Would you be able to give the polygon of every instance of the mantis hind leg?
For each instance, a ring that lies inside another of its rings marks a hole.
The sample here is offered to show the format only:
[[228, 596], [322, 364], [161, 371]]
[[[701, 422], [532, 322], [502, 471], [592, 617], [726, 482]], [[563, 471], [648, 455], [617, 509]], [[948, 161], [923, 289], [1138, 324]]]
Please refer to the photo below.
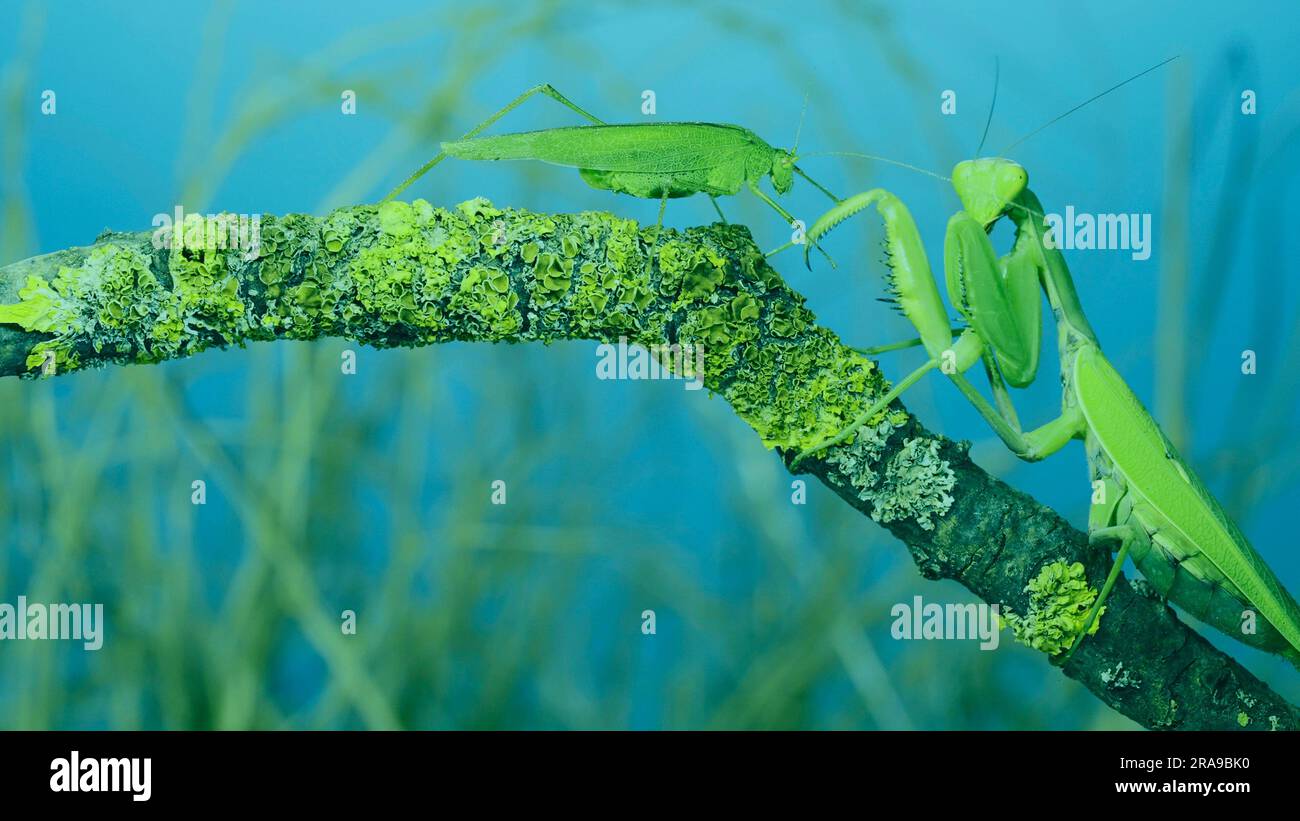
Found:
[[[604, 125], [602, 121], [580, 107], [549, 84], [541, 84], [527, 90], [461, 137], [462, 140], [473, 138], [533, 96], [541, 94], [558, 102], [593, 124]], [[385, 202], [392, 200], [440, 162], [447, 156], [445, 152], [439, 152], [436, 156], [423, 165], [408, 177], [384, 198]]]
[[911, 373], [856, 418], [847, 426], [836, 434], [800, 452], [791, 463], [792, 468], [809, 456], [845, 441], [874, 416], [886, 408], [905, 391], [938, 365], [937, 360], [930, 360]]
[[1068, 662], [1085, 637], [1091, 633], [1107, 599], [1117, 580], [1133, 543], [1140, 538], [1147, 538], [1145, 533], [1138, 525], [1131, 523], [1097, 529], [1089, 533], [1089, 544], [1096, 544], [1101, 542], [1119, 540], [1120, 548], [1109, 573], [1070, 648], [1060, 662], [1062, 665]]
[[[924, 340], [919, 337], [915, 337], [904, 341], [876, 346], [861, 348], [850, 347], [849, 349], [864, 356], [875, 356], [883, 353], [917, 347], [924, 344]], [[955, 338], [964, 330], [960, 328], [954, 328], [950, 331]]]

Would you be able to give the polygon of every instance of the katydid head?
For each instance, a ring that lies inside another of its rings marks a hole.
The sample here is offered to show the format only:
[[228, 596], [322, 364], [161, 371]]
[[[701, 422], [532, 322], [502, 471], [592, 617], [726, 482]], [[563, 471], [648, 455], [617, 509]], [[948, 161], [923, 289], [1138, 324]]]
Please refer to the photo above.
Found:
[[1028, 175], [1025, 169], [1014, 161], [1001, 158], [982, 158], [960, 162], [954, 168], [952, 174], [952, 184], [963, 204], [964, 209], [986, 229], [1004, 214], [1008, 207], [1027, 186]]
[[808, 98], [805, 94], [794, 141], [793, 146], [789, 151], [774, 148], [772, 152], [772, 162], [770, 174], [774, 190], [779, 194], [783, 195], [789, 191], [793, 184], [793, 177], [797, 170], [796, 164], [800, 139], [808, 105]]
[[785, 194], [792, 188], [795, 168], [796, 157], [794, 153], [778, 149], [774, 149], [773, 159], [770, 174], [774, 190], [779, 194]]

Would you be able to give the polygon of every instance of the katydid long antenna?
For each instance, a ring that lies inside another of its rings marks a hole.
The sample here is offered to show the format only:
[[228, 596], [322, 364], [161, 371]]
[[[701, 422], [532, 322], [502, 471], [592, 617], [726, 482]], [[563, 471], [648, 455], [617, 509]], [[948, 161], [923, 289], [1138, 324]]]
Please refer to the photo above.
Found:
[[793, 146], [790, 153], [797, 158], [798, 154], [798, 148], [801, 136], [802, 129], [805, 119], [806, 113], [808, 106], [809, 97], [806, 92], [804, 97]]

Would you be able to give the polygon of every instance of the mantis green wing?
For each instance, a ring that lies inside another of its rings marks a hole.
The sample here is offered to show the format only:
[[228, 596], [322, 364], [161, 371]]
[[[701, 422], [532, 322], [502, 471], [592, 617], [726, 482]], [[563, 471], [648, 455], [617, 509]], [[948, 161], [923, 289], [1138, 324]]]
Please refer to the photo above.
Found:
[[512, 160], [531, 159], [558, 165], [595, 170], [670, 174], [733, 165], [743, 181], [749, 162], [766, 160], [766, 167], [756, 171], [759, 175], [770, 170], [774, 150], [749, 130], [737, 126], [703, 123], [647, 123], [643, 124], [577, 126], [492, 136], [442, 143], [442, 148], [448, 155], [471, 160]]
[[951, 216], [945, 241], [945, 275], [950, 302], [991, 349], [1005, 379], [1014, 387], [1025, 387], [1035, 379], [1039, 363], [1041, 332], [1041, 300], [1037, 265], [1026, 243], [1019, 241], [1011, 254], [999, 261], [982, 224], [963, 210]]
[[[1158, 544], [1167, 545], [1178, 564], [1206, 584], [1208, 602], [1216, 589], [1223, 588], [1241, 602], [1257, 610], [1290, 647], [1270, 648], [1295, 660], [1300, 658], [1300, 607], [1179, 454], [1127, 384], [1099, 350], [1090, 346], [1078, 351], [1072, 381], [1088, 424], [1106, 454], [1127, 480], [1129, 493], [1136, 495], [1134, 514]], [[1196, 613], [1224, 631], [1241, 637], [1241, 612], [1207, 612]], [[1169, 588], [1144, 570], [1157, 587]]]

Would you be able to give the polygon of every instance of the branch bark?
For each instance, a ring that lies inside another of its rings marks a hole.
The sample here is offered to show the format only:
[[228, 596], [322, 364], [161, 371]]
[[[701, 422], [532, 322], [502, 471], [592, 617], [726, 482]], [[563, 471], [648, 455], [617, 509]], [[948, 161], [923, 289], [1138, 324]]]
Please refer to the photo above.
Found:
[[[887, 388], [877, 367], [823, 328], [765, 260], [742, 225], [659, 232], [604, 213], [562, 215], [498, 209], [480, 199], [446, 210], [418, 202], [342, 208], [327, 216], [264, 217], [232, 242], [228, 220], [191, 217], [168, 238], [156, 232], [106, 233], [94, 243], [0, 267], [0, 375], [36, 377], [109, 364], [154, 362], [248, 341], [342, 336], [379, 347], [461, 340], [516, 342], [582, 339], [636, 344], [653, 350], [670, 368], [720, 394], [789, 465], [793, 454], [842, 428]], [[924, 577], [955, 579], [983, 599], [1022, 614], [1032, 612], [1028, 585], [1048, 564], [1082, 562], [1093, 590], [1104, 580], [1111, 558], [1049, 508], [985, 473], [968, 458], [966, 446], [929, 432], [897, 402], [849, 442], [829, 449], [801, 466], [904, 542]], [[1300, 711], [1180, 621], [1166, 604], [1122, 577], [1109, 598], [1100, 627], [1062, 669], [1108, 705], [1149, 729], [1300, 729]]]

